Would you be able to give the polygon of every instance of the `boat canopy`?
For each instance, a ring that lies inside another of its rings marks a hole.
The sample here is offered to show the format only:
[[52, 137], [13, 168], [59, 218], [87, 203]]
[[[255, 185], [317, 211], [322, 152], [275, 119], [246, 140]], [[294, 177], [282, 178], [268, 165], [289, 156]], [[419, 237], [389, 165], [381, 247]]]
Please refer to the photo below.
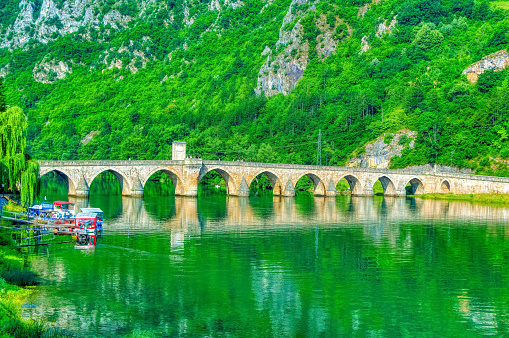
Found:
[[53, 208], [53, 203], [45, 202], [44, 201], [41, 205], [41, 209], [48, 209], [52, 210]]
[[55, 205], [61, 206], [64, 205], [74, 205], [74, 203], [63, 201], [56, 201], [52, 203]]
[[91, 218], [89, 219], [95, 218], [97, 217], [97, 213], [86, 213], [82, 212], [78, 214], [74, 217], [77, 219], [80, 218], [78, 219]]
[[80, 208], [80, 212], [83, 213], [103, 213], [103, 211], [99, 208]]

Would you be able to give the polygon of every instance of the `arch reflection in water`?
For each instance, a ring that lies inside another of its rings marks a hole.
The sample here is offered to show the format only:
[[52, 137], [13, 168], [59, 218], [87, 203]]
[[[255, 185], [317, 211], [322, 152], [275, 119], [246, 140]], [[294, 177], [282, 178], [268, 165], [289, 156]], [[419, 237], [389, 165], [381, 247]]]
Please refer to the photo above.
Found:
[[[503, 289], [509, 282], [509, 262], [495, 258], [508, 250], [506, 224], [509, 209], [454, 202], [382, 197], [372, 198], [352, 197], [310, 198], [271, 197], [266, 201], [243, 198], [177, 198], [159, 201], [121, 197], [122, 214], [108, 222], [104, 237], [93, 254], [55, 248], [49, 255], [34, 257], [33, 266], [51, 286], [42, 288], [34, 300], [39, 306], [30, 310], [33, 317], [47, 316], [58, 326], [92, 334], [122, 335], [135, 328], [154, 331], [157, 335], [222, 335], [260, 332], [267, 336], [310, 336], [365, 335], [398, 336], [402, 326], [411, 334], [426, 333], [433, 336], [456, 336], [468, 329], [476, 334], [503, 334], [506, 323], [501, 315], [506, 312], [509, 297], [494, 291]], [[101, 199], [93, 201], [101, 207]], [[82, 290], [77, 297], [75, 289]]]
[[142, 227], [148, 227], [165, 225], [171, 228], [175, 225], [192, 228], [191, 233], [254, 231], [262, 229], [268, 224], [276, 228], [283, 228], [309, 227], [317, 224], [323, 227], [343, 225], [348, 226], [355, 225], [365, 227], [383, 221], [395, 224], [410, 223], [417, 219], [466, 220], [486, 219], [505, 220], [509, 217], [508, 209], [454, 201], [439, 201], [392, 197], [363, 197], [339, 196], [335, 199], [319, 197], [303, 196], [294, 199], [281, 197], [241, 198], [222, 196], [211, 196], [195, 199], [177, 196], [172, 196], [165, 198], [150, 197], [142, 199], [126, 197], [115, 199], [91, 199], [92, 203], [87, 203], [88, 199], [71, 198], [72, 202], [85, 206], [93, 205], [108, 210], [113, 209], [112, 215], [118, 214], [121, 205], [122, 211], [115, 225], [128, 226], [132, 224]]

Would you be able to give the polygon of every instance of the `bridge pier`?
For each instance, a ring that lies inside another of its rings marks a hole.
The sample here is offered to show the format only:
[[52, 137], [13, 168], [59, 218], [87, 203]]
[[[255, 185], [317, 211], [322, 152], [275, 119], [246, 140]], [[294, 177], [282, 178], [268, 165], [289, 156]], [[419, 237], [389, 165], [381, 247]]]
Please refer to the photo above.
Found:
[[192, 197], [197, 197], [198, 195], [198, 188], [197, 186], [195, 187], [190, 187], [185, 189], [183, 193], [179, 193], [175, 192], [176, 197], [177, 196]]
[[[82, 197], [88, 197], [89, 195], [89, 186], [86, 181], [85, 177], [82, 175], [81, 174], [77, 185], [75, 191], [75, 196]], [[68, 193], [72, 193], [71, 191]]]
[[330, 197], [336, 197], [337, 193], [337, 192], [332, 179], [329, 179], [329, 181], [327, 185], [325, 196]]
[[142, 185], [141, 184], [139, 177], [137, 177], [134, 182], [133, 188], [131, 190], [129, 195], [127, 196], [138, 197], [143, 197], [144, 191], [144, 189]]
[[247, 184], [245, 177], [243, 176], [239, 187], [237, 190], [237, 196], [242, 197], [249, 197], [250, 193], [250, 190], [248, 185]]
[[295, 197], [295, 189], [293, 185], [293, 184], [290, 179], [287, 182], [286, 186], [282, 195], [286, 197]]

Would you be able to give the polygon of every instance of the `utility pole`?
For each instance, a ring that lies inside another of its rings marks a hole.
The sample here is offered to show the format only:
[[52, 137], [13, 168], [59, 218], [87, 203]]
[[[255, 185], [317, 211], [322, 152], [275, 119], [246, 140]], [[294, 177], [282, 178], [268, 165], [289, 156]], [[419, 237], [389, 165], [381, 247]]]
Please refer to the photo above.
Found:
[[318, 140], [317, 158], [317, 165], [321, 165], [321, 129], [319, 129]]

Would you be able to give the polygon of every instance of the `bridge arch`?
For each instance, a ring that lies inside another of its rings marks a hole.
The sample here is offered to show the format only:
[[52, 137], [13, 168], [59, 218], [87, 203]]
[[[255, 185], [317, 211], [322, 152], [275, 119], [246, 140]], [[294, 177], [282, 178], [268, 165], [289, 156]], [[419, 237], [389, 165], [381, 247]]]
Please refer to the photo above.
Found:
[[142, 183], [142, 187], [145, 187], [147, 183], [151, 176], [159, 172], [162, 172], [167, 175], [171, 179], [173, 184], [175, 188], [175, 195], [182, 195], [185, 193], [185, 189], [183, 181], [179, 174], [178, 174], [172, 170], [167, 168], [157, 168], [153, 170], [152, 170], [141, 183]]
[[315, 196], [326, 196], [326, 182], [316, 174], [308, 172], [299, 176], [295, 182], [295, 186], [299, 180], [305, 176], [307, 176], [311, 181], [313, 183], [314, 193]]
[[413, 195], [417, 195], [424, 194], [425, 192], [425, 187], [421, 180], [419, 178], [415, 177], [405, 183], [404, 186], [400, 187], [399, 191], [405, 191], [406, 187], [408, 183], [411, 185], [410, 193]]
[[394, 183], [392, 183], [395, 181], [386, 175], [384, 175], [376, 179], [373, 183], [372, 181], [371, 188], [378, 179], [382, 185], [383, 191], [383, 195], [386, 196], [397, 196], [398, 194]]
[[43, 176], [52, 172], [54, 172], [62, 178], [63, 178], [67, 187], [68, 191], [68, 195], [76, 195], [76, 190], [77, 184], [74, 182], [69, 174], [63, 170], [50, 168], [50, 169], [40, 173], [40, 177], [42, 178]]
[[347, 174], [346, 174], [336, 181], [334, 183], [334, 187], [338, 187], [337, 186], [340, 180], [344, 178], [346, 180], [350, 187], [350, 191], [352, 195], [359, 195], [363, 194], [363, 189], [362, 185], [360, 181], [355, 175]]
[[262, 174], [266, 176], [270, 182], [272, 186], [273, 195], [276, 196], [281, 195], [283, 192], [283, 187], [280, 179], [277, 175], [270, 171], [266, 170], [259, 170], [261, 171], [255, 173], [249, 181], [250, 182], [247, 182], [249, 187], [251, 187], [251, 185], [256, 178]]
[[219, 167], [210, 167], [212, 168], [207, 168], [201, 172], [200, 173], [197, 180], [197, 184], [201, 184], [200, 183], [204, 176], [210, 172], [215, 171], [222, 177], [226, 184], [227, 192], [228, 195], [237, 195], [239, 186], [236, 182], [233, 177], [228, 171], [223, 168]]
[[90, 177], [88, 186], [90, 187], [96, 177], [100, 174], [105, 172], [109, 172], [112, 173], [119, 182], [122, 194], [123, 195], [131, 195], [132, 188], [130, 183], [126, 174], [119, 170], [109, 167], [111, 168], [105, 168], [96, 172]]
[[451, 185], [449, 181], [448, 180], [444, 180], [441, 182], [440, 191], [442, 193], [450, 193], [451, 191]]

